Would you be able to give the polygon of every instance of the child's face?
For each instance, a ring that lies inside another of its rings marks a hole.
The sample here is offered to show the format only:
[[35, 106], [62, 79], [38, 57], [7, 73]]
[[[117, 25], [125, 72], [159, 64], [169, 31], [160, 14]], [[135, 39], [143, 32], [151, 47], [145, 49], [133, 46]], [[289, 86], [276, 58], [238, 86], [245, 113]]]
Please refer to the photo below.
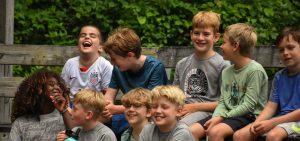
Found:
[[179, 110], [177, 106], [169, 101], [168, 99], [164, 97], [159, 97], [161, 98], [154, 98], [152, 102], [152, 109], [151, 114], [152, 112], [152, 118], [159, 129], [166, 129], [166, 128], [175, 126], [174, 124], [178, 123], [177, 122], [177, 116], [179, 112]]
[[52, 99], [49, 97], [52, 96], [56, 94], [58, 94], [62, 95], [62, 91], [58, 82], [55, 78], [54, 79], [53, 77], [49, 79], [46, 85], [46, 95], [50, 98], [48, 99]]
[[205, 53], [212, 49], [215, 42], [217, 42], [219, 38], [219, 33], [214, 33], [213, 27], [207, 26], [209, 27], [197, 27], [193, 29], [190, 33], [192, 42], [194, 47], [198, 53]]
[[123, 57], [115, 54], [115, 53], [111, 53], [109, 54], [110, 56], [111, 62], [112, 64], [117, 66], [121, 72], [122, 71], [130, 70], [130, 62], [132, 62], [131, 59], [132, 58], [134, 57]]
[[294, 69], [298, 70], [299, 69], [296, 69], [300, 67], [300, 46], [298, 42], [293, 39], [291, 35], [284, 37], [278, 46], [279, 54], [280, 54], [280, 58], [283, 64], [290, 69]]
[[76, 125], [76, 126], [80, 126], [84, 125], [85, 121], [86, 123], [86, 118], [88, 113], [85, 110], [80, 103], [73, 103], [73, 107], [71, 111], [72, 119]]
[[79, 39], [78, 44], [79, 50], [80, 52], [85, 54], [94, 53], [98, 53], [102, 48], [102, 46], [100, 44], [100, 34], [97, 28], [90, 26], [86, 26], [82, 28], [79, 35]]
[[224, 33], [223, 42], [221, 46], [221, 48], [223, 55], [224, 60], [228, 60], [231, 61], [232, 59], [230, 58], [233, 54], [235, 48], [234, 45], [233, 46], [229, 40], [228, 36], [225, 34]]
[[146, 122], [148, 122], [148, 119], [151, 115], [150, 111], [144, 104], [137, 102], [132, 103], [127, 105], [124, 105], [125, 109], [124, 114], [125, 112], [125, 116], [129, 124], [132, 126], [140, 125]]

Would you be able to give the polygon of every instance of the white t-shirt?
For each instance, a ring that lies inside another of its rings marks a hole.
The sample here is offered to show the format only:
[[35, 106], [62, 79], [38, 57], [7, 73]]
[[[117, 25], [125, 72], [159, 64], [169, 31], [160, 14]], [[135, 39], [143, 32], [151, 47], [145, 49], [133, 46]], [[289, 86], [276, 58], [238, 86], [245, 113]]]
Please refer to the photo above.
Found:
[[78, 56], [68, 60], [65, 64], [63, 68], [61, 76], [70, 88], [71, 96], [70, 94], [71, 100], [75, 97], [74, 96], [80, 89], [84, 89], [88, 88], [93, 89], [97, 91], [101, 91], [104, 89], [108, 88], [110, 81], [113, 67], [110, 62], [101, 56], [96, 60], [92, 66], [89, 67], [87, 71], [83, 72], [80, 69], [79, 56]]

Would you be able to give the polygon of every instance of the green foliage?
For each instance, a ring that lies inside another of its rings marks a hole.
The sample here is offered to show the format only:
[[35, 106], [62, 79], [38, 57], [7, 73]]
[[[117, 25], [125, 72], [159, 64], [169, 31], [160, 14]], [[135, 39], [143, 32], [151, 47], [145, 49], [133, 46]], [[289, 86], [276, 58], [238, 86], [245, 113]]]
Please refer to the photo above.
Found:
[[[91, 0], [15, 0], [15, 33], [14, 40], [16, 44], [38, 44], [61, 45], [76, 45], [77, 37], [80, 27], [84, 24], [94, 24], [102, 28], [104, 39], [110, 31], [119, 26], [125, 26], [133, 28], [140, 36], [144, 47], [181, 46], [186, 46], [190, 45], [190, 39], [189, 34], [191, 27], [191, 22], [193, 17], [198, 11], [207, 10], [211, 10], [221, 14], [221, 33], [229, 25], [239, 22], [246, 22], [256, 27], [258, 35], [258, 45], [272, 45], [279, 31], [285, 26], [299, 26], [300, 12], [299, 13], [300, 2], [296, 0], [225, 0], [189, 0], [187, 1], [181, 0]], [[18, 66], [16, 71], [21, 71]], [[16, 72], [17, 75], [23, 72]]]

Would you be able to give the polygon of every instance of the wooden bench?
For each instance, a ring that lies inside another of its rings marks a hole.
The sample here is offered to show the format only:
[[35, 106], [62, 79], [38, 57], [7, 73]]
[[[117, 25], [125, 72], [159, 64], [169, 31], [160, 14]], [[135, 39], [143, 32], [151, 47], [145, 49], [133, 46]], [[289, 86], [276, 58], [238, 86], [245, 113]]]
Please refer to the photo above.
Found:
[[[67, 59], [78, 55], [77, 47], [73, 46], [60, 46], [38, 45], [8, 45], [0, 44], [0, 65], [30, 65], [53, 66], [63, 66]], [[13, 98], [19, 84], [25, 78], [17, 77], [0, 77], [0, 133], [5, 133], [9, 132], [11, 123], [10, 117], [12, 108], [11, 107]], [[167, 47], [165, 48], [143, 48], [143, 54], [150, 55], [156, 57], [165, 65], [166, 69], [175, 68], [177, 62], [181, 59], [193, 53], [194, 49], [191, 47]], [[278, 54], [274, 46], [260, 46], [255, 48], [252, 58], [260, 63], [265, 67], [283, 67], [278, 58]], [[216, 52], [220, 52], [219, 48], [215, 47]], [[103, 55], [108, 58], [106, 54]]]

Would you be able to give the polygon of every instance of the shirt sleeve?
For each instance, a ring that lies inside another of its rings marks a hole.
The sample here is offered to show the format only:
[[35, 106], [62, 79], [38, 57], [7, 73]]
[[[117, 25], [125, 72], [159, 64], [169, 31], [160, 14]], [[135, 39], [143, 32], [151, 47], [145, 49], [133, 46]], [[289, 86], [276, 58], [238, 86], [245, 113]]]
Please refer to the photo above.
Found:
[[21, 136], [20, 138], [21, 133], [20, 128], [20, 122], [19, 124], [18, 120], [15, 120], [12, 125], [11, 130], [9, 134], [9, 139], [7, 140], [12, 141], [21, 141]]
[[111, 81], [112, 74], [113, 68], [113, 66], [108, 62], [107, 62], [104, 69], [103, 70], [102, 75], [101, 73], [102, 80], [101, 84], [101, 88], [104, 89], [108, 88]]
[[156, 86], [162, 85], [166, 85], [168, 80], [164, 66], [161, 63], [157, 65], [153, 71], [151, 77], [150, 75], [148, 86], [146, 86], [147, 89], [151, 90]]

